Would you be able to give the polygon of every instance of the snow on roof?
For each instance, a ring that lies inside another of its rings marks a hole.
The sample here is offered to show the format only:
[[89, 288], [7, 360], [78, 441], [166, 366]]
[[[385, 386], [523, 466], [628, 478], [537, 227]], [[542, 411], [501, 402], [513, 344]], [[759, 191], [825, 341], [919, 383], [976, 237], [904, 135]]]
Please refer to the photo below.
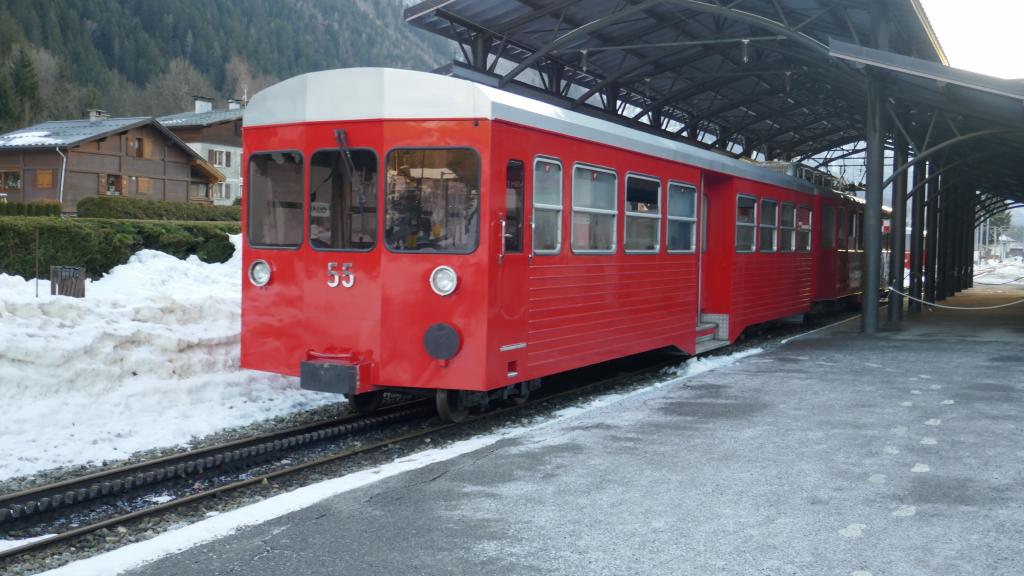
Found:
[[215, 110], [207, 112], [186, 112], [159, 117], [157, 120], [164, 125], [171, 128], [196, 127], [203, 127], [221, 123], [235, 121], [241, 119], [244, 111], [241, 107], [237, 109]]
[[128, 118], [115, 118], [92, 121], [87, 119], [50, 121], [38, 124], [0, 135], [0, 148], [15, 148], [64, 147], [96, 139], [109, 134], [132, 128], [150, 121], [148, 117], [130, 117]]
[[493, 119], [560, 133], [657, 157], [698, 166], [707, 170], [812, 193], [833, 193], [803, 180], [691, 145], [627, 127], [550, 104], [466, 80], [425, 72], [383, 68], [349, 68], [314, 72], [294, 77], [264, 89], [254, 96], [244, 111], [243, 125], [247, 127], [300, 123], [379, 119]]

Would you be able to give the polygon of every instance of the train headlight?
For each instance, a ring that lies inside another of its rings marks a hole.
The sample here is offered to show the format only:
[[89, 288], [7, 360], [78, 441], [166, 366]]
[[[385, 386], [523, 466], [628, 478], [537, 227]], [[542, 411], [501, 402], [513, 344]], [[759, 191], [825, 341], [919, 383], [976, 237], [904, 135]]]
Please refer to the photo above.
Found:
[[430, 276], [430, 286], [435, 293], [441, 296], [447, 296], [454, 292], [458, 283], [458, 278], [456, 273], [451, 267], [445, 266], [439, 266], [433, 270]]
[[248, 276], [251, 283], [256, 286], [259, 287], [266, 285], [270, 281], [271, 275], [271, 268], [264, 260], [255, 260], [250, 266], [248, 272]]

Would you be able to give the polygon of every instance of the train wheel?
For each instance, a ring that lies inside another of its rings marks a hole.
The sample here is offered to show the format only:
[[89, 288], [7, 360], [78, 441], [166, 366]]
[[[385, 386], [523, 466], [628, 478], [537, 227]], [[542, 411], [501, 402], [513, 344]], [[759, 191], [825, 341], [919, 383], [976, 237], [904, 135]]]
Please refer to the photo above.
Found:
[[503, 402], [504, 405], [511, 407], [524, 405], [528, 401], [530, 394], [530, 388], [524, 383], [517, 386], [517, 389], [514, 393], [509, 395]]
[[362, 415], [370, 415], [376, 412], [381, 405], [383, 398], [383, 392], [379, 391], [373, 391], [354, 395], [346, 395], [347, 400], [356, 412]]
[[437, 390], [436, 395], [436, 406], [438, 414], [443, 421], [448, 422], [455, 423], [463, 421], [468, 413], [468, 408], [465, 406], [463, 394], [456, 390]]

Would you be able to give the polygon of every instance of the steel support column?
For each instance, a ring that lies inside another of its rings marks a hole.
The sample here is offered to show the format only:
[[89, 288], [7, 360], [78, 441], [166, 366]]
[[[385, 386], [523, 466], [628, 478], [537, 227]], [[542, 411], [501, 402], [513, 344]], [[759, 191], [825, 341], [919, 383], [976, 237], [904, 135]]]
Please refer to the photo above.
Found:
[[[928, 302], [935, 302], [935, 280], [938, 222], [939, 187], [944, 176], [940, 176], [927, 184], [925, 247], [924, 254], [924, 273], [922, 299]], [[929, 165], [931, 170], [938, 170], [941, 168], [935, 163], [930, 161]]]
[[948, 217], [951, 212], [951, 199], [952, 193], [950, 187], [953, 179], [953, 175], [946, 175], [940, 179], [940, 187], [936, 198], [937, 202], [936, 260], [934, 271], [934, 297], [931, 301], [940, 301], [946, 298], [947, 275], [949, 266], [948, 255], [948, 246], [951, 230]]
[[865, 333], [876, 333], [879, 325], [879, 292], [881, 264], [881, 216], [885, 142], [883, 126], [883, 103], [880, 84], [869, 74], [867, 80], [868, 101], [865, 132], [867, 145], [866, 188], [865, 198], [866, 202], [863, 227], [864, 247], [862, 313], [862, 328]]
[[[905, 290], [903, 286], [907, 195], [907, 174], [905, 170], [893, 183], [892, 201], [892, 215], [890, 231], [891, 244], [890, 259], [890, 285], [901, 291]], [[903, 315], [903, 296], [890, 291], [888, 298], [887, 317], [890, 322], [901, 322]], [[902, 134], [897, 132], [894, 137], [894, 167], [899, 168], [908, 161], [908, 144]]]
[[[920, 299], [922, 294], [922, 278], [921, 269], [923, 264], [925, 197], [927, 192], [921, 187], [921, 183], [925, 181], [928, 164], [920, 163], [913, 166], [913, 186], [916, 191], [913, 197], [913, 210], [911, 216], [910, 272], [910, 285], [908, 294], [912, 297]], [[918, 313], [922, 310], [920, 302], [910, 299], [908, 303], [908, 313]]]

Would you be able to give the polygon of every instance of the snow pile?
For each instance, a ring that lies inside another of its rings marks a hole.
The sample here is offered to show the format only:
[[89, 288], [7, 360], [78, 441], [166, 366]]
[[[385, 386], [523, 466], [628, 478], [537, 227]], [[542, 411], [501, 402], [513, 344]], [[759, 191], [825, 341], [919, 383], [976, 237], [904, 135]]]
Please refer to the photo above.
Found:
[[85, 299], [49, 296], [49, 282], [40, 281], [38, 300], [35, 296], [35, 282], [0, 274], [0, 392], [5, 401], [0, 430], [0, 479], [51, 467], [122, 458], [137, 450], [182, 444], [190, 438], [339, 400], [337, 396], [300, 391], [295, 379], [239, 369], [241, 255], [239, 235], [234, 237], [235, 255], [225, 264], [205, 264], [193, 256], [184, 261], [157, 251], [143, 250], [96, 282], [87, 282]]
[[1019, 257], [1014, 259], [1001, 262], [990, 262], [988, 266], [975, 274], [975, 285], [1024, 285], [1024, 265]]

